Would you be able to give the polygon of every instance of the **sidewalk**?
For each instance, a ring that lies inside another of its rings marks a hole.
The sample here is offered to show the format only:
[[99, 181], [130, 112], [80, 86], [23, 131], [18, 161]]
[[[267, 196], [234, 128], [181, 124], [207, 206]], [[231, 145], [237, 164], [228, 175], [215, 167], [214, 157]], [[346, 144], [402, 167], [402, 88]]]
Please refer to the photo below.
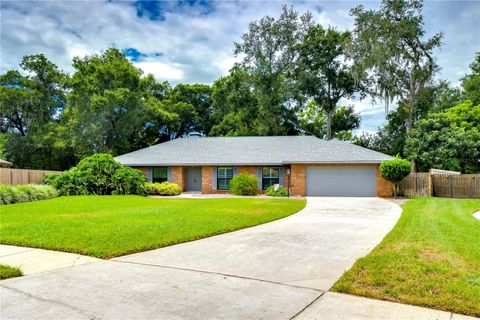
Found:
[[476, 211], [478, 212], [473, 213], [473, 216], [478, 219], [480, 220], [480, 211]]
[[11, 266], [19, 267], [25, 276], [64, 268], [71, 267], [93, 262], [102, 261], [101, 259], [70, 253], [32, 248], [4, 245], [0, 245], [0, 264], [5, 264]]
[[348, 319], [349, 320], [369, 320], [373, 319], [384, 320], [415, 320], [419, 319], [426, 320], [478, 320], [478, 318], [471, 317], [454, 313], [416, 306], [373, 299], [332, 292], [325, 292], [321, 297], [292, 319], [299, 320]]

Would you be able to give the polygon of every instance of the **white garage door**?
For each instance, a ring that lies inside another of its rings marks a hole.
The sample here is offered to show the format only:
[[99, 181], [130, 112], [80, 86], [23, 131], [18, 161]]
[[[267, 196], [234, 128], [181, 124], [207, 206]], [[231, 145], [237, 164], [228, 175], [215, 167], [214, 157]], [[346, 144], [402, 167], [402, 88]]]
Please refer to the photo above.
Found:
[[374, 166], [310, 166], [306, 168], [306, 192], [307, 196], [376, 196], [376, 171]]

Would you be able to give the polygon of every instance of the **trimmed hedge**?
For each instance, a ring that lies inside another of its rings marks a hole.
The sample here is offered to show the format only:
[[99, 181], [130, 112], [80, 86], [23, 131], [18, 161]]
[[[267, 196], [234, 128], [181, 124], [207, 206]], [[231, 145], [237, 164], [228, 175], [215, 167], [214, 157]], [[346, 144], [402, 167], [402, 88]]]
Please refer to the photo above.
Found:
[[252, 196], [257, 195], [258, 187], [258, 178], [255, 176], [242, 173], [232, 178], [230, 182], [230, 193], [237, 195], [243, 195]]
[[287, 191], [283, 186], [279, 185], [278, 189], [275, 191], [273, 184], [272, 186], [268, 187], [266, 191], [266, 195], [268, 196], [279, 197], [286, 197], [288, 196], [288, 192]]
[[113, 157], [109, 154], [96, 154], [80, 161], [78, 165], [63, 173], [58, 175], [52, 174], [45, 175], [43, 182], [46, 184], [51, 185], [58, 189], [60, 195], [121, 195], [128, 194], [145, 195], [144, 185], [147, 180], [143, 173], [138, 170], [129, 167], [125, 167], [121, 164], [115, 161]]
[[168, 182], [156, 183], [155, 183], [148, 182], [144, 184], [144, 188], [147, 194], [151, 195], [172, 196], [178, 195], [181, 194], [181, 189], [179, 185], [175, 183]]
[[46, 185], [37, 185], [30, 184], [26, 185], [10, 186], [4, 185], [0, 185], [0, 205], [12, 204], [16, 203], [27, 202], [50, 199], [58, 196], [58, 191], [54, 187]]
[[391, 160], [383, 161], [380, 166], [380, 172], [381, 176], [392, 183], [394, 196], [398, 196], [398, 185], [400, 181], [401, 181], [410, 174], [413, 168], [412, 164], [406, 159], [402, 159], [398, 156]]

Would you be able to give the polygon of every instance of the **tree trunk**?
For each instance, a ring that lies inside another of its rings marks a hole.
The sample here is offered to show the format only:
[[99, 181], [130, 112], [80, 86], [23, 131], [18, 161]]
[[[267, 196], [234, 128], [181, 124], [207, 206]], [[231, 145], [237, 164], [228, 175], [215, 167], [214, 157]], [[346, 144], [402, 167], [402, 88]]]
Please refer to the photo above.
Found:
[[327, 125], [327, 130], [326, 134], [327, 140], [331, 140], [332, 138], [332, 126], [333, 110], [328, 112], [327, 113], [327, 120], [326, 127]]
[[[413, 124], [412, 115], [411, 113], [408, 113], [405, 119], [405, 125], [407, 138], [409, 136], [413, 128]], [[412, 172], [416, 172], [416, 161], [415, 159], [411, 159], [412, 168]]]

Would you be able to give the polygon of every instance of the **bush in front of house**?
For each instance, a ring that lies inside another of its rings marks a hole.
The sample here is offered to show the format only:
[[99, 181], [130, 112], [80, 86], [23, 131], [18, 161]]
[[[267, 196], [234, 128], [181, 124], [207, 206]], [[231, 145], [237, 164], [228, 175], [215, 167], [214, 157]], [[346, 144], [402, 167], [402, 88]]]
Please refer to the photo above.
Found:
[[12, 204], [17, 203], [28, 202], [40, 200], [44, 200], [54, 198], [58, 196], [58, 191], [54, 187], [46, 185], [42, 185], [26, 184], [28, 185], [8, 186], [4, 185], [0, 185], [0, 205]]
[[117, 170], [116, 171], [112, 178], [114, 189], [112, 193], [117, 195], [128, 194], [145, 195], [145, 190], [144, 186], [147, 180], [145, 176], [141, 171], [128, 167], [124, 167]]
[[257, 195], [258, 187], [258, 178], [255, 176], [242, 173], [232, 178], [230, 182], [230, 193], [237, 195], [241, 195], [252, 196]]
[[144, 184], [144, 188], [145, 192], [149, 195], [171, 196], [173, 196], [181, 194], [181, 189], [179, 185], [175, 183], [167, 182], [166, 181], [161, 183], [155, 182], [156, 183], [148, 182]]
[[274, 185], [271, 186], [266, 189], [266, 194], [267, 196], [280, 197], [286, 197], [288, 196], [288, 192], [287, 191], [283, 186], [279, 185], [276, 191]]
[[117, 170], [121, 169], [123, 165], [115, 161], [112, 155], [108, 154], [96, 154], [85, 158], [80, 161], [77, 166], [77, 170], [82, 182], [89, 194], [107, 195], [114, 194], [115, 186], [113, 178]]
[[397, 156], [391, 160], [383, 161], [380, 166], [380, 172], [381, 176], [392, 183], [393, 187], [393, 192], [394, 196], [398, 196], [398, 185], [400, 181], [401, 181], [411, 173], [412, 169], [412, 164], [408, 160], [402, 159]]
[[55, 173], [51, 173], [43, 176], [42, 180], [42, 184], [49, 185], [53, 186], [59, 178], [60, 176], [60, 174]]
[[59, 194], [63, 196], [80, 195], [88, 195], [89, 193], [85, 185], [83, 176], [78, 170], [76, 166], [66, 171], [55, 178], [49, 178], [42, 180], [46, 183], [54, 187], [58, 190]]
[[133, 194], [140, 195], [145, 195], [144, 186], [146, 179], [141, 172], [133, 168], [125, 167], [121, 164], [115, 161], [112, 155], [108, 154], [95, 154], [80, 161], [78, 165], [59, 175], [46, 175], [43, 180], [45, 184], [51, 185], [58, 189], [60, 195], [113, 195]]

